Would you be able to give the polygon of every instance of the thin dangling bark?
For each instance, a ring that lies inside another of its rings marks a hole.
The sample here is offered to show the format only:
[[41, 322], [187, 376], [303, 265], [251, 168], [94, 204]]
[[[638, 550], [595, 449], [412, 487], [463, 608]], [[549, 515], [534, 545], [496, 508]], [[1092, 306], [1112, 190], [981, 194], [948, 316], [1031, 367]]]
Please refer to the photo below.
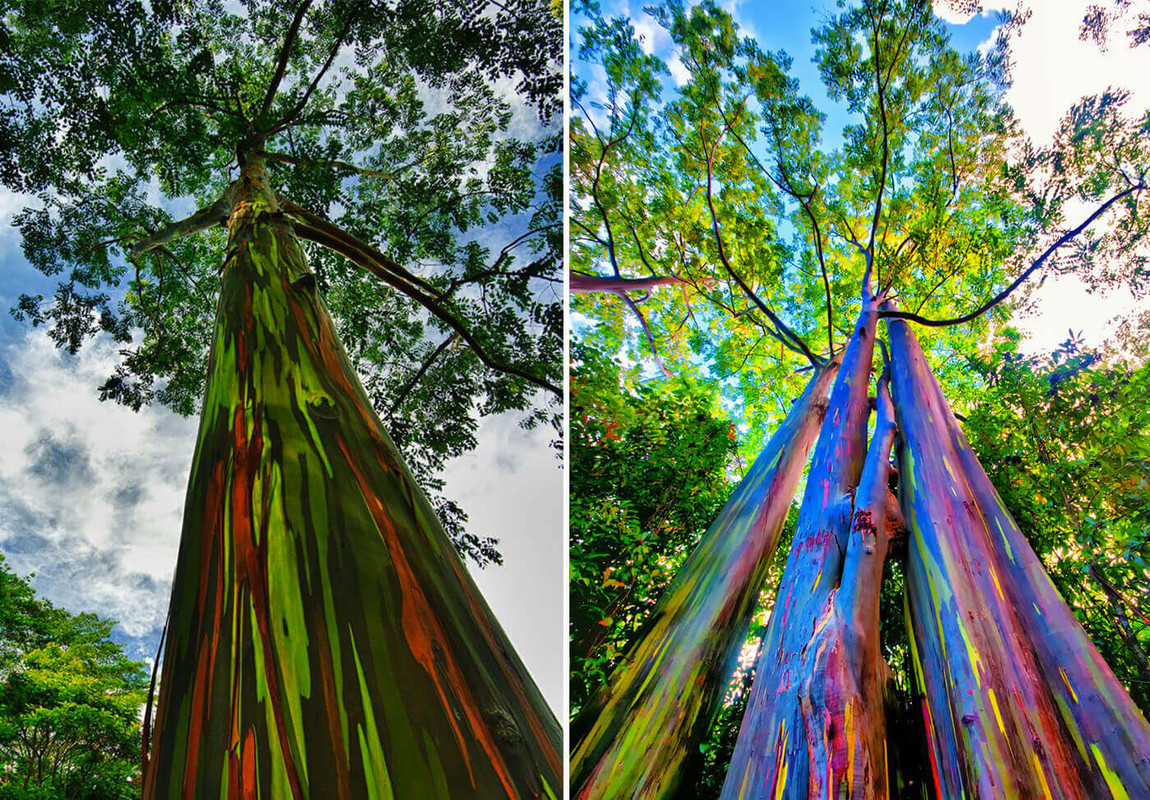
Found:
[[907, 578], [907, 617], [939, 798], [1150, 798], [1150, 728], [1061, 598], [976, 459], [905, 321], [890, 321], [894, 399], [901, 433], [902, 504], [910, 531]]
[[735, 663], [807, 457], [822, 420], [827, 392], [837, 370], [836, 362], [819, 369], [698, 546], [660, 598], [653, 615], [611, 677], [572, 725], [571, 785], [573, 798], [612, 800], [624, 798], [669, 798], [679, 789], [690, 753], [696, 752], [714, 716]]
[[262, 164], [248, 162], [236, 194], [203, 410], [186, 503], [152, 753], [145, 769], [143, 798], [306, 798], [340, 800], [388, 798], [552, 798], [561, 794], [560, 728], [474, 585], [374, 412], [340, 344], [293, 231], [263, 183]]
[[877, 317], [877, 298], [870, 296], [869, 287], [864, 289], [862, 310], [846, 348], [812, 460], [798, 524], [769, 625], [748, 704], [721, 795], [726, 800], [828, 797], [834, 782], [831, 740], [844, 732], [822, 729], [826, 721], [804, 709], [804, 695], [810, 706], [812, 671], [820, 661], [817, 649], [808, 647], [826, 617], [842, 573], [852, 533], [852, 496], [859, 483], [867, 448], [868, 392]]

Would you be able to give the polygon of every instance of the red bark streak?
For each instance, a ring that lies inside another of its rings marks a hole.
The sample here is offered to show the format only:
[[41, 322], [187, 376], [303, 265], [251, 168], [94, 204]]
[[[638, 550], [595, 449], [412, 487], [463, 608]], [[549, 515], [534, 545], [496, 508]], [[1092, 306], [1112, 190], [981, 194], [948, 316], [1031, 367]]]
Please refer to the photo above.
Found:
[[320, 667], [320, 678], [324, 695], [324, 708], [336, 770], [337, 778], [336, 784], [339, 800], [345, 800], [351, 783], [347, 763], [343, 756], [346, 748], [343, 738], [339, 712], [340, 703], [336, 690], [329, 635], [323, 608], [317, 608], [315, 615], [316, 632], [315, 637], [315, 647]]
[[452, 705], [440, 680], [434, 644], [438, 644], [442, 654], [442, 666], [446, 669], [448, 681], [475, 736], [487, 754], [491, 764], [510, 798], [518, 795], [502, 755], [483, 721], [468, 686], [455, 661], [448, 640], [431, 610], [427, 599], [408, 562], [386, 509], [371, 489], [344, 442], [340, 439], [338, 443], [347, 464], [353, 473], [386, 544], [402, 588], [402, 617], [404, 634], [411, 653], [432, 680], [455, 733], [469, 773], [474, 781], [467, 742], [458, 726]]
[[264, 676], [268, 687], [267, 700], [271, 707], [285, 770], [294, 800], [302, 800], [305, 796], [299, 777], [284, 716], [278, 669], [279, 662], [272, 643], [266, 568], [267, 529], [258, 543], [252, 517], [251, 485], [258, 477], [262, 446], [261, 427], [258, 411], [252, 423], [256, 437], [247, 439], [244, 407], [240, 404], [235, 410], [233, 420], [235, 443], [235, 469], [232, 476], [231, 521], [236, 551], [237, 585], [248, 587], [258, 630], [259, 646], [262, 650]]

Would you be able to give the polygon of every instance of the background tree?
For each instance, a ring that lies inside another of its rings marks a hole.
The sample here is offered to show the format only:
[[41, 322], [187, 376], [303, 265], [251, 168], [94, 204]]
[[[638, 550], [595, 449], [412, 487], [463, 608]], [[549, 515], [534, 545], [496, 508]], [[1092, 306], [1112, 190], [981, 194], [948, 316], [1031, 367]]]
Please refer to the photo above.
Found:
[[27, 579], [14, 574], [0, 556], [0, 766], [0, 797], [22, 800], [57, 798], [72, 800], [124, 800], [139, 796], [140, 711], [146, 699], [147, 673], [145, 666], [126, 657], [120, 645], [108, 639], [114, 623], [88, 614], [74, 615], [37, 597]]
[[492, 558], [491, 542], [462, 534], [462, 510], [441, 499], [438, 522], [379, 418], [384, 416], [433, 490], [442, 461], [472, 446], [479, 415], [516, 410], [528, 426], [558, 419], [561, 327], [557, 136], [512, 109], [511, 95], [547, 120], [556, 108], [559, 21], [549, 3], [492, 4], [340, 2], [248, 3], [236, 8], [210, 1], [190, 4], [46, 4], [13, 9], [0, 48], [6, 150], [0, 170], [9, 186], [39, 197], [17, 220], [28, 261], [47, 275], [64, 275], [53, 297], [22, 296], [16, 315], [41, 325], [69, 351], [102, 330], [126, 345], [100, 396], [133, 405], [157, 400], [187, 414], [204, 398], [173, 593], [152, 755], [145, 771], [145, 796], [361, 796], [367, 793], [545, 796], [559, 787], [558, 726], [446, 539], [443, 528], [477, 561]]
[[[965, 414], [980, 400], [985, 378], [967, 365], [1025, 297], [1026, 278], [1071, 269], [1095, 286], [1127, 285], [1144, 292], [1144, 197], [1147, 156], [1141, 118], [1124, 107], [1129, 99], [1119, 90], [1083, 101], [1070, 111], [1055, 142], [1044, 147], [1023, 138], [1003, 97], [1009, 76], [1008, 39], [985, 57], [959, 54], [926, 4], [867, 2], [838, 8], [813, 34], [814, 59], [829, 103], [822, 107], [803, 95], [786, 54], [766, 52], [717, 7], [670, 4], [649, 11], [656, 39], [641, 43], [630, 20], [604, 20], [587, 5], [573, 84], [572, 161], [573, 269], [625, 286], [630, 278], [673, 277], [676, 284], [632, 295], [630, 304], [604, 293], [575, 296], [575, 309], [595, 323], [578, 329], [580, 336], [649, 364], [711, 381], [738, 423], [744, 464], [778, 425], [807, 368], [842, 350], [857, 310], [860, 276], [871, 275], [874, 293], [897, 296], [900, 311], [884, 310], [879, 316], [910, 318], [950, 402]], [[916, 706], [905, 633], [900, 636], [902, 552], [897, 540], [881, 596], [883, 657], [897, 672], [895, 705], [905, 710]], [[681, 775], [634, 788], [632, 796], [669, 797]], [[893, 766], [891, 792], [921, 789], [921, 774], [902, 774]], [[807, 787], [807, 769], [788, 757], [785, 785]], [[923, 739], [900, 728], [889, 744]], [[812, 583], [784, 584], [780, 598]], [[601, 796], [590, 782], [581, 796]], [[762, 747], [749, 756], [762, 767]], [[837, 585], [838, 571], [822, 577]], [[691, 750], [696, 739], [674, 745]]]
[[573, 709], [579, 708], [608, 673], [665, 586], [725, 501], [731, 489], [727, 477], [734, 448], [733, 427], [712, 406], [713, 398], [701, 387], [689, 382], [661, 385], [634, 379], [613, 358], [585, 344], [573, 345], [571, 380], [571, 542], [570, 631], [571, 643], [570, 696]]

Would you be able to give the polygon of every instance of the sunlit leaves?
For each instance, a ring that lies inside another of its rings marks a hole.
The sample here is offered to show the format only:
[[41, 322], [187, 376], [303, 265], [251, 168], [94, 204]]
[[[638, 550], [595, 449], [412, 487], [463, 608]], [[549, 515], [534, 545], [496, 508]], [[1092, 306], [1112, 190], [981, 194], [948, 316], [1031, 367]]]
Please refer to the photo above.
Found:
[[125, 800], [133, 795], [129, 781], [137, 778], [140, 735], [139, 710], [145, 699], [147, 679], [143, 664], [126, 658], [121, 647], [108, 639], [113, 623], [88, 614], [74, 615], [36, 597], [27, 580], [14, 574], [0, 557], [0, 796], [18, 798], [77, 797]]

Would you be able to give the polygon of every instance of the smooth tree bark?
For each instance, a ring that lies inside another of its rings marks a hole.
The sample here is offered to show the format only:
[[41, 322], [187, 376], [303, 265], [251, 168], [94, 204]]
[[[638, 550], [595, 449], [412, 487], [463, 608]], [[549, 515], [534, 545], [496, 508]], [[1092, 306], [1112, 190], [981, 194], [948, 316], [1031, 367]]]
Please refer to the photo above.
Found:
[[907, 574], [907, 616], [938, 798], [1150, 798], [1150, 728], [1060, 596], [979, 464], [941, 392], [906, 321], [890, 321], [893, 387], [902, 444], [900, 448], [902, 504], [910, 533]]
[[[812, 713], [811, 705], [819, 675], [831, 677], [825, 654], [810, 646], [819, 626], [832, 623], [827, 614], [839, 585], [852, 535], [853, 497], [859, 484], [867, 448], [867, 429], [870, 412], [868, 393], [879, 299], [870, 294], [869, 280], [864, 280], [862, 309], [845, 350], [809, 470], [799, 520], [769, 624], [750, 697], [721, 795], [723, 799], [836, 797], [840, 778], [835, 772], [838, 739], [845, 737], [848, 745], [859, 735], [848, 718], [847, 730], [836, 730], [822, 711]], [[848, 716], [854, 707], [844, 706], [839, 712]]]
[[619, 798], [670, 798], [679, 790], [692, 753], [696, 753], [721, 703], [782, 530], [794, 493], [826, 410], [826, 395], [839, 366], [835, 361], [817, 369], [806, 388], [699, 544], [660, 598], [647, 623], [613, 673], [572, 724], [571, 788], [573, 798], [607, 800]]
[[590, 275], [574, 272], [570, 272], [569, 281], [570, 290], [574, 293], [624, 293], [628, 291], [647, 291], [660, 286], [682, 283], [682, 280], [674, 276], [655, 276], [635, 278]]
[[288, 217], [267, 187], [261, 160], [250, 155], [234, 188], [216, 329], [174, 583], [154, 741], [144, 774], [144, 798], [332, 798], [553, 798], [561, 795], [560, 727], [474, 585], [375, 413], [337, 337]]
[[855, 496], [849, 537], [838, 585], [829, 595], [805, 654], [807, 673], [799, 695], [806, 731], [811, 797], [887, 798], [886, 687], [890, 673], [882, 657], [879, 632], [881, 581], [892, 530], [902, 519], [889, 490], [890, 457], [897, 427], [885, 372], [876, 389], [876, 423]]

